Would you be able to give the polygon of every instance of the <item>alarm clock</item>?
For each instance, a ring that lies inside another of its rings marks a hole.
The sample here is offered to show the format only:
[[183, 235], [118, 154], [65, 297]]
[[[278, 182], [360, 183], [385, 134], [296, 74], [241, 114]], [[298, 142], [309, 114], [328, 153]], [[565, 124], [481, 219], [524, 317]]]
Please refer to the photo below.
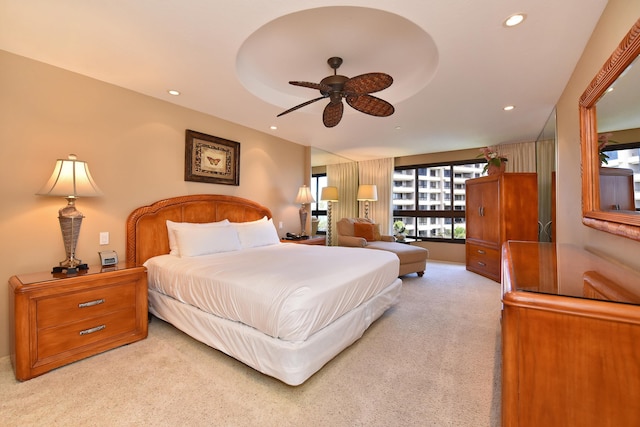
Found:
[[102, 267], [114, 266], [118, 263], [118, 259], [117, 254], [115, 251], [100, 251], [99, 254], [101, 262]]

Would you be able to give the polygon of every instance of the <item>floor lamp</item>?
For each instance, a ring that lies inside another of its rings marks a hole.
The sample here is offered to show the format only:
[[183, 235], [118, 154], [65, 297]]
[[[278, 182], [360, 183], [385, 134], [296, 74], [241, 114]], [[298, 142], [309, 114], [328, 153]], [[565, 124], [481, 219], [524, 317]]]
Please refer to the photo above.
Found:
[[322, 188], [321, 195], [321, 200], [326, 201], [328, 205], [327, 210], [327, 238], [326, 242], [327, 246], [332, 246], [332, 204], [338, 201], [338, 187], [327, 186], [327, 187]]
[[358, 201], [365, 201], [365, 218], [368, 219], [369, 217], [369, 201], [377, 201], [377, 185], [360, 185], [358, 189], [357, 198]]
[[66, 255], [66, 259], [53, 268], [52, 273], [60, 273], [66, 270], [67, 274], [73, 274], [80, 270], [87, 270], [88, 266], [76, 257], [75, 251], [82, 221], [84, 215], [75, 209], [75, 200], [79, 197], [93, 197], [103, 195], [93, 180], [86, 162], [77, 160], [76, 156], [72, 154], [66, 159], [58, 159], [53, 172], [47, 183], [38, 191], [37, 195], [63, 197], [67, 199], [67, 205], [59, 210], [59, 219]]
[[307, 204], [314, 203], [315, 201], [308, 186], [304, 185], [300, 187], [296, 198], [294, 203], [301, 204], [301, 207], [299, 211], [300, 220], [301, 224], [301, 236], [307, 237], [306, 230], [306, 225], [308, 213], [306, 207]]

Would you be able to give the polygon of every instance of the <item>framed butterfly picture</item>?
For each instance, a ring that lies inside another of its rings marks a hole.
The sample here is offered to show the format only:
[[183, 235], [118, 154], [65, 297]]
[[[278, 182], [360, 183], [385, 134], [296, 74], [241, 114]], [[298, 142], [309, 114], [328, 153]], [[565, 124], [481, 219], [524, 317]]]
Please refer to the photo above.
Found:
[[192, 181], [231, 185], [239, 186], [240, 148], [240, 143], [233, 141], [209, 135], [191, 130], [186, 130], [185, 151], [185, 181]]

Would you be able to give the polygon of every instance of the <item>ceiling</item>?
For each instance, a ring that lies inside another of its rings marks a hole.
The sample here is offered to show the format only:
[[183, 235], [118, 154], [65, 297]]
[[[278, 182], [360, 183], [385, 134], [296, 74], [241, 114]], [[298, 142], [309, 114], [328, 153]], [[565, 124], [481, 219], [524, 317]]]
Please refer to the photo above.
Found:
[[[603, 0], [447, 0], [359, 0], [345, 1], [315, 0], [108, 0], [0, 0], [0, 49], [21, 55], [293, 141], [355, 160], [361, 160], [472, 148], [503, 143], [535, 140], [561, 94], [607, 2]], [[395, 114], [382, 118], [363, 114], [346, 105], [343, 120], [335, 128], [325, 128], [321, 122], [325, 99], [278, 118], [280, 112], [321, 95], [317, 90], [287, 84], [291, 80], [316, 82], [333, 73], [326, 60], [334, 55], [344, 58], [338, 73], [350, 77], [369, 72], [386, 72], [395, 78], [392, 86], [374, 95], [394, 104]], [[528, 15], [521, 26], [506, 28], [502, 21], [517, 12]], [[179, 96], [168, 95], [169, 88], [182, 92]], [[502, 111], [505, 105], [516, 105], [513, 111]]]

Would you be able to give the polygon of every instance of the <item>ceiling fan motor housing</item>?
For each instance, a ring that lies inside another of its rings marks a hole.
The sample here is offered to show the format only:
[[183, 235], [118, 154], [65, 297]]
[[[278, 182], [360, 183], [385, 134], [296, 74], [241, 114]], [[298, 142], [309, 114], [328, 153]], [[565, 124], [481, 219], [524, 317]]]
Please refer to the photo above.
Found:
[[329, 96], [335, 93], [339, 94], [343, 89], [344, 84], [349, 78], [345, 76], [339, 75], [332, 75], [334, 76], [329, 76], [322, 79], [320, 83], [324, 85], [330, 86], [333, 90], [331, 92], [327, 92], [320, 90], [321, 94], [325, 96]]

